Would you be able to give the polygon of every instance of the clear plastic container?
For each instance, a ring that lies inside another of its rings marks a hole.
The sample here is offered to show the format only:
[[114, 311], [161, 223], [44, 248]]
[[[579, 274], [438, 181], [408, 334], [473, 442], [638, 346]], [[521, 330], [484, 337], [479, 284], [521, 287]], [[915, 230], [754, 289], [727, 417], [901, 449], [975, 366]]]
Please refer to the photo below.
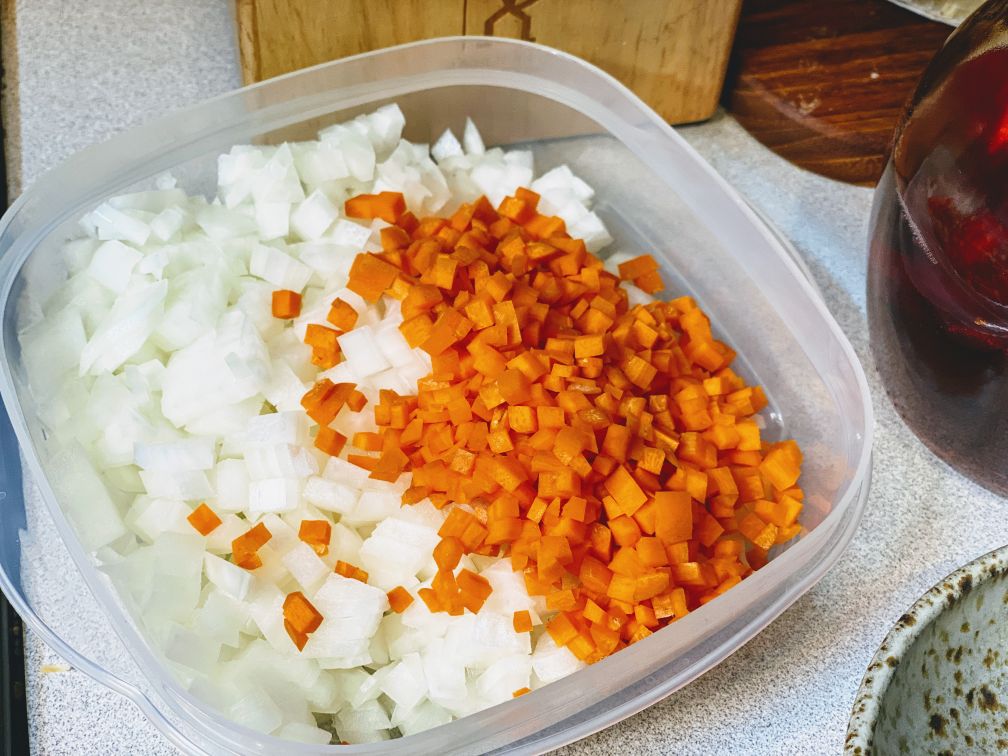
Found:
[[[469, 37], [432, 40], [349, 58], [256, 85], [187, 109], [83, 152], [39, 180], [0, 220], [0, 305], [3, 311], [0, 392], [11, 421], [1, 431], [0, 586], [29, 626], [74, 666], [134, 701], [168, 738], [185, 752], [218, 754], [427, 752], [454, 753], [542, 751], [575, 740], [629, 716], [683, 686], [734, 652], [813, 585], [839, 557], [854, 533], [867, 495], [873, 423], [866, 379], [847, 339], [781, 244], [731, 188], [660, 118], [616, 80], [579, 59], [544, 47], [508, 40]], [[217, 156], [236, 143], [312, 138], [318, 129], [390, 101], [398, 102], [407, 116], [407, 139], [429, 142], [446, 127], [460, 128], [468, 114], [478, 123], [488, 144], [524, 143], [534, 151], [538, 173], [564, 162], [597, 189], [597, 209], [617, 241], [611, 248], [654, 252], [673, 291], [692, 294], [711, 316], [718, 335], [740, 351], [738, 370], [765, 387], [771, 403], [767, 415], [769, 437], [795, 437], [806, 450], [804, 535], [736, 588], [657, 634], [546, 688], [423, 734], [384, 744], [322, 747], [293, 744], [238, 727], [185, 692], [143, 640], [103, 574], [80, 544], [54, 496], [53, 440], [46, 438], [28, 388], [16, 336], [19, 321], [61, 278], [59, 247], [81, 215], [109, 195], [151, 185], [154, 175], [170, 169], [187, 190], [213, 192]], [[22, 488], [18, 441], [29, 473]]]

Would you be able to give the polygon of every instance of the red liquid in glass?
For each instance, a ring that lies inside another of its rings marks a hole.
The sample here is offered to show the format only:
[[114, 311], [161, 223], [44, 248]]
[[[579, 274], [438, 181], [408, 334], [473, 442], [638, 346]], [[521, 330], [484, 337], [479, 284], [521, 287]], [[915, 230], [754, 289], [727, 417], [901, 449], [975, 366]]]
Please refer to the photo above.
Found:
[[875, 361], [894, 404], [917, 435], [938, 455], [995, 492], [1008, 496], [1008, 49], [995, 49], [958, 66], [942, 87], [919, 103], [897, 140], [893, 157], [877, 189], [872, 221], [871, 255], [868, 278], [868, 315]]

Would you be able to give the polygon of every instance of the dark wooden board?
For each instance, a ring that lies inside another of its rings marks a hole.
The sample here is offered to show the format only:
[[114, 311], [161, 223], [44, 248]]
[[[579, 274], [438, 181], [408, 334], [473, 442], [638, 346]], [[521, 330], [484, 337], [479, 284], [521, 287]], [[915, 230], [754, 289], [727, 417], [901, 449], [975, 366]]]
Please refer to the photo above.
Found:
[[723, 100], [731, 112], [759, 141], [790, 161], [822, 175], [857, 184], [874, 185], [881, 174], [890, 137], [903, 106], [922, 71], [950, 33], [951, 27], [924, 19], [882, 0], [745, 0]]

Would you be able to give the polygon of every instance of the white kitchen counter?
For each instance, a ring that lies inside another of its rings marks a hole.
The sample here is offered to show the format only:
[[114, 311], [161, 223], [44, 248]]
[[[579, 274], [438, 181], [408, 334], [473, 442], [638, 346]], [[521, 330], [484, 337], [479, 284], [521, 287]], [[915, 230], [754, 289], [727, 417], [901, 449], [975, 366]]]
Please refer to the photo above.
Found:
[[[930, 585], [957, 566], [1008, 541], [1004, 502], [953, 472], [923, 447], [897, 418], [877, 379], [868, 351], [865, 315], [865, 234], [871, 191], [842, 185], [796, 169], [755, 142], [730, 116], [720, 115], [708, 123], [682, 129], [682, 133], [715, 167], [790, 237], [808, 263], [830, 307], [865, 365], [873, 393], [877, 424], [872, 491], [862, 525], [843, 559], [822, 581], [744, 648], [693, 684], [625, 722], [567, 748], [566, 753], [836, 754], [841, 748], [854, 695], [869, 660], [892, 623]], [[225, 0], [162, 0], [146, 3], [116, 0], [20, 0], [4, 24], [6, 150], [14, 193], [72, 152], [170, 110], [240, 85], [231, 5]], [[62, 671], [61, 661], [29, 632], [26, 642], [29, 719], [34, 754], [160, 754], [174, 751], [133, 706], [74, 669]]]

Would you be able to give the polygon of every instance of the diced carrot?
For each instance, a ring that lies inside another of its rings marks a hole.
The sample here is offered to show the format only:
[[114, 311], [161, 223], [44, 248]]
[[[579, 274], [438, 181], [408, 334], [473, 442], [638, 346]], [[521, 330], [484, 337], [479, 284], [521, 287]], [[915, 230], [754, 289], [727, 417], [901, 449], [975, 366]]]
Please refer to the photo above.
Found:
[[277, 290], [272, 293], [272, 315], [279, 319], [291, 319], [296, 318], [300, 315], [302, 303], [302, 298], [300, 293], [289, 290]]
[[516, 633], [530, 632], [533, 627], [532, 619], [528, 610], [521, 610], [519, 611], [515, 611], [513, 615], [513, 628]]
[[338, 329], [342, 331], [349, 331], [355, 326], [359, 315], [353, 307], [341, 298], [337, 298], [332, 302], [330, 310], [327, 316], [327, 320]]
[[232, 554], [234, 561], [237, 565], [250, 570], [258, 568], [262, 563], [256, 552], [271, 539], [272, 535], [263, 523], [259, 523], [252, 528], [232, 541]]
[[687, 541], [693, 537], [693, 525], [691, 500], [688, 493], [676, 491], [661, 491], [655, 494], [656, 516], [655, 532], [658, 538], [669, 544]]
[[414, 600], [411, 594], [402, 586], [398, 586], [389, 591], [387, 595], [391, 609], [397, 613], [402, 613], [412, 604]]
[[622, 512], [628, 515], [632, 515], [647, 501], [647, 497], [636, 480], [632, 477], [624, 466], [619, 466], [605, 482], [605, 488], [614, 499]]
[[343, 435], [327, 426], [323, 425], [316, 436], [314, 444], [319, 450], [331, 456], [338, 456], [346, 444], [347, 438]]
[[299, 650], [303, 650], [308, 635], [314, 632], [322, 623], [323, 617], [302, 592], [298, 591], [287, 595], [283, 604], [283, 616], [285, 625], [292, 640]]
[[645, 254], [619, 264], [618, 268], [619, 272], [620, 278], [624, 280], [631, 280], [658, 269], [658, 264], [651, 255]]
[[305, 519], [300, 523], [299, 530], [299, 538], [312, 547], [315, 552], [320, 556], [324, 556], [328, 554], [329, 544], [331, 536], [331, 523], [327, 520], [311, 520]]
[[358, 580], [365, 583], [369, 580], [369, 574], [362, 569], [342, 560], [338, 560], [335, 565], [334, 572], [344, 577]]
[[204, 501], [188, 515], [187, 519], [194, 529], [202, 535], [206, 536], [221, 525], [222, 521], [219, 516], [211, 510]]
[[397, 275], [397, 270], [394, 266], [372, 254], [366, 253], [357, 256], [351, 266], [347, 287], [359, 295], [368, 302], [377, 302], [381, 295], [392, 285]]
[[435, 547], [433, 553], [434, 559], [439, 569], [453, 570], [458, 564], [464, 552], [465, 547], [457, 537], [449, 536], [443, 538]]
[[368, 219], [379, 218], [394, 225], [406, 211], [404, 198], [401, 193], [384, 191], [378, 194], [365, 194], [357, 195], [346, 200], [344, 204], [344, 210], [346, 217], [351, 218]]
[[485, 578], [467, 569], [462, 568], [456, 577], [462, 601], [465, 607], [475, 614], [480, 610], [492, 591], [490, 584]]

